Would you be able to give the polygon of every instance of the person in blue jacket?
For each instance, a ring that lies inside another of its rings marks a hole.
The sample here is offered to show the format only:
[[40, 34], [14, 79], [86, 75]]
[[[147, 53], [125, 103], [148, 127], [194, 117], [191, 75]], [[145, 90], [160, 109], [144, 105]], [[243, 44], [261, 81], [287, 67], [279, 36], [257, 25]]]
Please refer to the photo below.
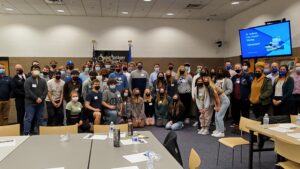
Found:
[[115, 79], [117, 82], [116, 86], [116, 90], [120, 92], [120, 94], [121, 92], [122, 94], [125, 89], [128, 89], [128, 83], [127, 78], [123, 73], [121, 70], [122, 66], [121, 64], [117, 64], [115, 68], [115, 71], [111, 73], [110, 72], [109, 79]]

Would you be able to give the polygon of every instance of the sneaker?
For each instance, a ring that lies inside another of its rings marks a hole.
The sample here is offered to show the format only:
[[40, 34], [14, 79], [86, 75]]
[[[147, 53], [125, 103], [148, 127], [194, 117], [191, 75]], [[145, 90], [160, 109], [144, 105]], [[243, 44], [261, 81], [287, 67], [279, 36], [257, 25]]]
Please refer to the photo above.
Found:
[[214, 130], [212, 134], [220, 133], [217, 131], [217, 130]]
[[184, 122], [185, 124], [189, 124], [190, 123], [190, 119], [188, 118], [186, 118]]
[[198, 121], [197, 121], [192, 125], [195, 127], [199, 126], [198, 125]]
[[233, 128], [237, 125], [235, 124], [234, 123], [229, 126], [232, 128]]
[[199, 132], [198, 130], [198, 134], [202, 135], [204, 131], [204, 128], [201, 128]]
[[221, 137], [225, 137], [225, 134], [222, 132], [218, 132], [220, 133], [217, 133], [211, 136], [218, 137], [218, 138]]
[[202, 135], [209, 135], [210, 134], [208, 130], [209, 129], [204, 129], [204, 132], [203, 130]]

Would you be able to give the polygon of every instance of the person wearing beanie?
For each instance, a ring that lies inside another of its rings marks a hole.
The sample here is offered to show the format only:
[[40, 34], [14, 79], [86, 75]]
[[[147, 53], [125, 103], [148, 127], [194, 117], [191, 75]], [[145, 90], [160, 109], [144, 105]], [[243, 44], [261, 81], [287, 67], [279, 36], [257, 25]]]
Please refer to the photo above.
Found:
[[267, 78], [265, 74], [263, 72], [265, 66], [265, 62], [257, 62], [255, 65], [255, 72], [254, 74], [255, 76], [252, 82], [251, 89], [250, 97], [250, 101], [252, 105], [252, 109], [254, 114], [257, 119], [263, 116], [264, 114], [269, 112], [270, 107], [271, 103], [272, 87], [272, 83], [271, 79]]

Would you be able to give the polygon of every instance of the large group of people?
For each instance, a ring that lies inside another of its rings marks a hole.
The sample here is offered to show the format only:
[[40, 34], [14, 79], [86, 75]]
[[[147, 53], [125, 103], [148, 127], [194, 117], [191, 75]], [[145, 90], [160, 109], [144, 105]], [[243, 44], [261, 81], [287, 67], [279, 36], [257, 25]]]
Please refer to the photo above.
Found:
[[[30, 73], [25, 73], [21, 64], [15, 65], [15, 75], [11, 77], [7, 76], [4, 65], [0, 65], [0, 125], [7, 125], [10, 106], [10, 98], [15, 98], [15, 102], [17, 114], [17, 121], [21, 124], [23, 135], [34, 134], [36, 128], [42, 125], [54, 126], [71, 125], [77, 124], [80, 131], [85, 132], [93, 130], [93, 125], [112, 123], [117, 124], [131, 122], [134, 127], [142, 127], [152, 125], [172, 130], [179, 130], [189, 123], [195, 113], [196, 121], [194, 125], [199, 127], [197, 133], [203, 135], [209, 135], [211, 124], [215, 123], [215, 129], [211, 135], [215, 137], [224, 137], [225, 128], [224, 119], [232, 118], [232, 127], [237, 127], [241, 116], [249, 118], [251, 111], [258, 120], [266, 113], [273, 115], [283, 115], [298, 114], [300, 110], [300, 63], [296, 63], [292, 71], [285, 65], [280, 65], [276, 62], [269, 64], [260, 61], [255, 64], [254, 72], [249, 71], [250, 65], [247, 60], [233, 65], [227, 61], [222, 69], [204, 67], [200, 63], [193, 72], [190, 63], [179, 64], [176, 72], [174, 64], [168, 63], [168, 70], [161, 70], [159, 63], [153, 66], [154, 71], [149, 74], [143, 67], [143, 62], [117, 63], [88, 61], [79, 70], [70, 59], [65, 66], [58, 66], [56, 61], [51, 60], [49, 64], [42, 67], [38, 61], [32, 61]], [[44, 118], [47, 114], [46, 124]]]

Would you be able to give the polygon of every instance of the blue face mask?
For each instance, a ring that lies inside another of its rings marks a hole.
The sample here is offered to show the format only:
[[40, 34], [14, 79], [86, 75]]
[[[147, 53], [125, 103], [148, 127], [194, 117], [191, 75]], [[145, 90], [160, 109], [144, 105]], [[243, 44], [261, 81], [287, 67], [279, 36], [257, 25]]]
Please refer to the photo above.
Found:
[[287, 75], [287, 71], [279, 71], [279, 76], [286, 76]]
[[230, 65], [229, 65], [225, 66], [226, 71], [227, 70], [229, 70], [233, 67]]
[[0, 75], [4, 75], [5, 73], [5, 69], [0, 69]]
[[277, 73], [278, 72], [278, 68], [274, 67], [276, 68], [272, 68], [272, 73]]
[[296, 67], [296, 73], [300, 73], [300, 67]]
[[264, 68], [263, 73], [266, 75], [270, 74], [270, 70], [269, 69], [265, 69]]
[[116, 85], [111, 85], [109, 86], [111, 90], [115, 90], [116, 89]]

